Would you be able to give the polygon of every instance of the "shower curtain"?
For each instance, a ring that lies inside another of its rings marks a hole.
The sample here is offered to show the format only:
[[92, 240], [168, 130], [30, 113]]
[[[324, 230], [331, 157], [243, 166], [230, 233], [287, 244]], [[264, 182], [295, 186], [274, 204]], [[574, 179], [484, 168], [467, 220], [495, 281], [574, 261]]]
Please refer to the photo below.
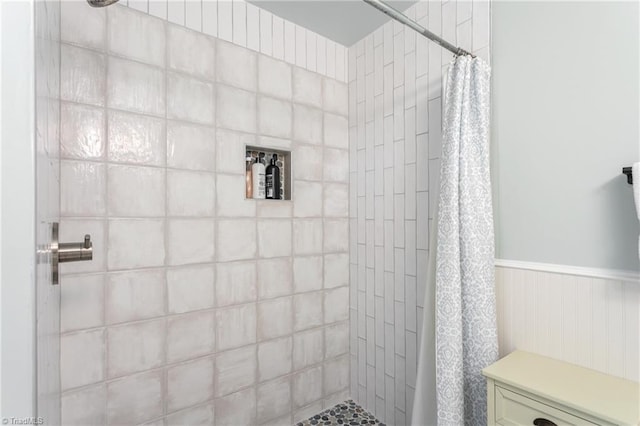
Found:
[[[427, 283], [425, 307], [434, 306], [434, 318], [425, 313], [412, 425], [433, 425], [437, 418], [437, 425], [486, 425], [486, 384], [480, 370], [497, 360], [498, 352], [494, 279], [494, 239], [489, 160], [489, 138], [490, 67], [480, 59], [460, 55], [450, 66], [446, 81], [439, 200], [437, 218], [436, 243], [429, 246], [435, 262], [430, 261], [430, 275], [436, 278]], [[436, 416], [433, 415], [433, 399], [436, 403]], [[431, 345], [435, 339], [435, 351]]]

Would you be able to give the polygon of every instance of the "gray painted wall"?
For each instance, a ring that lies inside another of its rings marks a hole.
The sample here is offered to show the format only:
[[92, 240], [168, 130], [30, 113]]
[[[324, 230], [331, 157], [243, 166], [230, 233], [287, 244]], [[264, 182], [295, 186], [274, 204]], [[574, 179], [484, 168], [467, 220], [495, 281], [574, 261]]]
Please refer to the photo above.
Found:
[[497, 258], [598, 268], [638, 270], [638, 234], [640, 229], [634, 207], [632, 189], [621, 173], [621, 168], [640, 160], [639, 103], [639, 15], [638, 2], [517, 2], [495, 1], [492, 6], [493, 114], [492, 131], [497, 250]]

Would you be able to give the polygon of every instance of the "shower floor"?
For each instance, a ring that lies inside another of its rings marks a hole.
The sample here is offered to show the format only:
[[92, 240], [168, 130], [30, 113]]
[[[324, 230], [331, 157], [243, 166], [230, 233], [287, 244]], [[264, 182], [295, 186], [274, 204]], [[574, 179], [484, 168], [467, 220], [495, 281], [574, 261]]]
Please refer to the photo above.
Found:
[[312, 425], [331, 426], [339, 425], [360, 426], [364, 425], [385, 426], [385, 424], [380, 422], [371, 414], [351, 400], [346, 401], [315, 415], [304, 421], [298, 423], [294, 426], [308, 426]]

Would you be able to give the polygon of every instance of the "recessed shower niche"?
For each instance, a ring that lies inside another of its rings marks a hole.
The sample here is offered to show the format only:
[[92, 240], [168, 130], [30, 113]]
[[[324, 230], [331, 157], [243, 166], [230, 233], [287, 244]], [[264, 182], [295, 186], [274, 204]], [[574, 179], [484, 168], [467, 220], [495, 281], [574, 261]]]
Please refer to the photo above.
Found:
[[282, 150], [256, 146], [245, 146], [245, 196], [247, 199], [286, 200], [291, 200], [291, 152]]

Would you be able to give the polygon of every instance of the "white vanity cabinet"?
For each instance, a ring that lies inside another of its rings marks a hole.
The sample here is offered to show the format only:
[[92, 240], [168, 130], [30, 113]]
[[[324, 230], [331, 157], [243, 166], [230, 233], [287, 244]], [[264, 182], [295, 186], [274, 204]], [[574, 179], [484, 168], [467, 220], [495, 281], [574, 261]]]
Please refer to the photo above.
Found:
[[522, 351], [515, 351], [482, 371], [487, 380], [488, 425], [533, 425], [537, 426], [584, 425], [640, 425], [640, 384], [575, 365]]

